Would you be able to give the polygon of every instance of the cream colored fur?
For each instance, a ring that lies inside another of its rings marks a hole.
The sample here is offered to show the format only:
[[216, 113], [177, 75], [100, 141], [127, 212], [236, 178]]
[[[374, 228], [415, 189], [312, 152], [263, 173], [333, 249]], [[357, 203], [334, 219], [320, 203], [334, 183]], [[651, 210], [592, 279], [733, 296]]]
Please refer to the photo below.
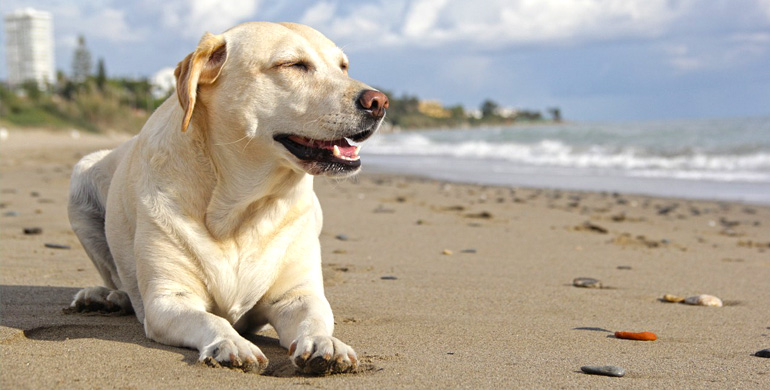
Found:
[[104, 280], [105, 287], [86, 288], [75, 297], [72, 307], [134, 312], [150, 338], [164, 344], [194, 348], [200, 351], [200, 360], [213, 365], [226, 365], [257, 372], [265, 368], [268, 361], [258, 347], [240, 335], [270, 324], [276, 329], [282, 346], [290, 350], [292, 360], [305, 372], [324, 373], [354, 370], [358, 360], [353, 349], [332, 336], [334, 324], [331, 308], [324, 295], [318, 235], [322, 226], [321, 208], [313, 190], [313, 174], [329, 174], [299, 161], [272, 137], [280, 132], [290, 132], [314, 139], [334, 139], [361, 131], [360, 108], [355, 105], [357, 95], [371, 87], [347, 77], [347, 58], [332, 42], [307, 26], [253, 22], [234, 27], [221, 35], [205, 34], [198, 48], [177, 66], [178, 92], [159, 107], [137, 136], [112, 151], [100, 151], [84, 157], [75, 167], [71, 183], [70, 218], [72, 226]]

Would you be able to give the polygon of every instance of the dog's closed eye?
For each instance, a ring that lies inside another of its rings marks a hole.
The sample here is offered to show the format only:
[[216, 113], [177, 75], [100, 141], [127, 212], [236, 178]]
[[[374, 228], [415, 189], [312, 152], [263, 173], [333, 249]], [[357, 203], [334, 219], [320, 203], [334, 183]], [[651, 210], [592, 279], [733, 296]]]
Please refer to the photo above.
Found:
[[297, 70], [304, 72], [308, 72], [311, 68], [310, 64], [307, 62], [303, 61], [299, 60], [301, 61], [291, 61], [279, 64], [278, 67], [283, 68], [287, 68]]

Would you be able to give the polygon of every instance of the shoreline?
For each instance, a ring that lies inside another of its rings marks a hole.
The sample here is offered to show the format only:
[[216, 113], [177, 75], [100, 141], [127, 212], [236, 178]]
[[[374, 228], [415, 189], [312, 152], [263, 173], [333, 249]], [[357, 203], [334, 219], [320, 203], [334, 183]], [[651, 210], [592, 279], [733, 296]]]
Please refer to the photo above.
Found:
[[[359, 374], [314, 378], [296, 376], [271, 331], [249, 337], [271, 359], [270, 376], [260, 376], [200, 365], [194, 350], [165, 346], [149, 341], [135, 318], [65, 315], [61, 312], [78, 288], [100, 284], [100, 279], [69, 226], [66, 215], [67, 187], [72, 166], [83, 154], [112, 147], [129, 137], [85, 134], [74, 140], [66, 133], [23, 132], [0, 142], [0, 302], [1, 387], [13, 388], [77, 388], [166, 387], [269, 388], [308, 385], [320, 388], [674, 388], [765, 388], [770, 385], [770, 360], [752, 355], [770, 346], [770, 319], [768, 315], [770, 268], [770, 206], [595, 192], [470, 185], [410, 176], [365, 172], [357, 178], [340, 181], [317, 178], [315, 186], [324, 211], [324, 227], [321, 238], [326, 294], [336, 315], [335, 335], [356, 349], [363, 367]], [[721, 298], [726, 306], [715, 308], [660, 302], [664, 294], [687, 296], [707, 293]], [[617, 365], [627, 370], [623, 379], [582, 374], [580, 366]], [[657, 341], [640, 342], [614, 338], [613, 331], [655, 332]], [[577, 288], [571, 282], [580, 276], [600, 279], [604, 288]], [[27, 227], [40, 227], [41, 234], [23, 234]], [[69, 245], [70, 249], [45, 248], [46, 243]]]
[[[683, 201], [696, 201], [731, 202], [759, 206], [770, 206], [770, 186], [763, 183], [722, 181], [701, 179], [693, 180], [659, 177], [646, 177], [598, 175], [568, 175], [556, 168], [536, 167], [523, 167], [513, 168], [505, 163], [500, 163], [501, 168], [499, 172], [494, 169], [481, 173], [481, 165], [490, 165], [495, 168], [497, 163], [471, 159], [461, 160], [453, 158], [431, 158], [427, 159], [423, 156], [402, 156], [368, 155], [364, 154], [363, 159], [370, 164], [363, 169], [374, 173], [411, 176], [481, 186], [499, 186], [509, 188], [520, 188], [543, 189], [558, 191], [574, 191], [592, 193], [618, 193], [622, 194], [677, 199]], [[430, 165], [424, 166], [416, 162], [423, 160], [433, 160]]]

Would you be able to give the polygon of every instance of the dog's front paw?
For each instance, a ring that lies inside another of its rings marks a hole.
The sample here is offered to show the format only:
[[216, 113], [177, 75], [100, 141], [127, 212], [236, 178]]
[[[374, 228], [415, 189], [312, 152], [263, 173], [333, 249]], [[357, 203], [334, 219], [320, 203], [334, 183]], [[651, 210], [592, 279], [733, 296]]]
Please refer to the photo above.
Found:
[[86, 313], [90, 312], [94, 313], [128, 315], [134, 312], [129, 298], [126, 292], [118, 290], [114, 290], [104, 287], [88, 287], [79, 291], [68, 308], [64, 309], [64, 313]]
[[215, 342], [202, 349], [199, 360], [209, 366], [214, 367], [226, 367], [238, 369], [251, 373], [262, 373], [267, 367], [268, 363], [268, 359], [257, 346], [245, 339], [241, 338], [240, 340], [234, 340], [226, 339]]
[[357, 356], [354, 350], [349, 346], [334, 337], [320, 336], [314, 337], [304, 337], [294, 341], [291, 345], [289, 352], [292, 361], [302, 373], [317, 375], [327, 375], [331, 374], [351, 372], [355, 371], [358, 366]]

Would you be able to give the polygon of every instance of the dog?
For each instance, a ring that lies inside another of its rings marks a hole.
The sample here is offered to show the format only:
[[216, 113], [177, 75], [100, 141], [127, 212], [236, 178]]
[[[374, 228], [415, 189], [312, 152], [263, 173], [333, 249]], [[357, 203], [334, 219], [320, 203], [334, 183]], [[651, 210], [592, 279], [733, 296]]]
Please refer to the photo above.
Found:
[[79, 290], [70, 307], [74, 310], [135, 313], [149, 338], [163, 344], [198, 349], [200, 361], [212, 366], [223, 366], [261, 373], [269, 362], [260, 349], [241, 335], [272, 325], [299, 371], [313, 375], [356, 371], [357, 355], [351, 347], [332, 336], [334, 325], [332, 310], [324, 294], [319, 237], [323, 215], [313, 188], [313, 175], [345, 177], [360, 171], [359, 145], [379, 128], [389, 103], [386, 95], [348, 76], [349, 61], [340, 48], [316, 30], [300, 24], [251, 22], [236, 26], [220, 35], [205, 33], [195, 50], [179, 63], [175, 71], [177, 91], [154, 112], [137, 135], [113, 150], [96, 152], [81, 158], [72, 171], [68, 214], [73, 229], [106, 285]]

